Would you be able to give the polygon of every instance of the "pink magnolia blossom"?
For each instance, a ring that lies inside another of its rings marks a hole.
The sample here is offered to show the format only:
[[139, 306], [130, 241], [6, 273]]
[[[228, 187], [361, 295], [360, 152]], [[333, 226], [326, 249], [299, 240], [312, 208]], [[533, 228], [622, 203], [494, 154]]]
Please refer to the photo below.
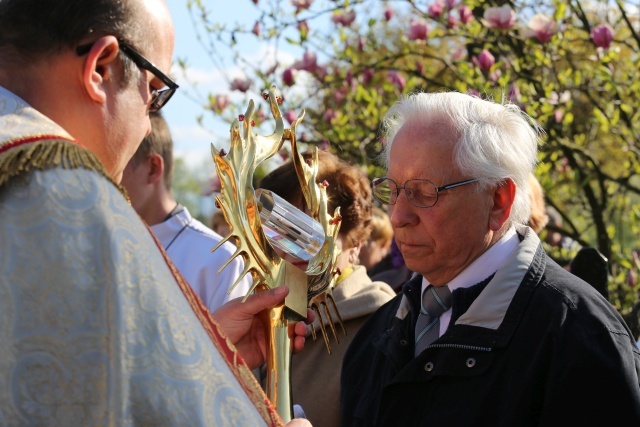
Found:
[[393, 17], [394, 13], [393, 9], [387, 7], [384, 11], [384, 17], [387, 22]]
[[515, 13], [508, 5], [503, 5], [505, 6], [488, 8], [483, 15], [483, 22], [488, 28], [495, 29], [508, 29], [514, 26], [516, 20]]
[[218, 95], [216, 95], [215, 98], [216, 109], [220, 111], [224, 110], [230, 103], [230, 99], [228, 95], [222, 94]]
[[458, 10], [460, 20], [463, 24], [467, 24], [472, 21], [474, 17], [471, 10], [468, 6], [464, 5], [466, 6], [461, 6]]
[[451, 56], [451, 59], [455, 61], [463, 59], [466, 55], [467, 51], [465, 46], [460, 46], [454, 50]]
[[519, 89], [515, 83], [511, 83], [507, 96], [510, 102], [513, 103], [517, 103], [519, 99], [520, 94]]
[[564, 116], [564, 113], [562, 109], [556, 109], [554, 112], [554, 118], [556, 122], [557, 123], [561, 123]]
[[424, 66], [423, 62], [419, 61], [416, 61], [416, 69], [417, 73], [422, 75], [424, 72]]
[[449, 14], [447, 18], [447, 24], [448, 28], [454, 28], [457, 26], [458, 22], [458, 20], [455, 15], [451, 14]]
[[208, 196], [214, 193], [219, 193], [221, 190], [221, 183], [220, 179], [217, 174], [213, 174], [201, 189], [201, 195]]
[[282, 77], [283, 83], [287, 86], [291, 86], [295, 83], [295, 79], [293, 70], [290, 68], [288, 68], [283, 71]]
[[595, 45], [599, 48], [608, 49], [610, 45], [614, 38], [614, 30], [610, 25], [606, 24], [601, 24], [592, 28], [590, 35]]
[[472, 60], [474, 64], [475, 64], [484, 72], [488, 72], [495, 63], [495, 58], [488, 50], [484, 49], [478, 56], [474, 56]]
[[366, 44], [366, 40], [364, 37], [360, 36], [358, 39], [358, 43], [357, 47], [359, 52], [363, 52], [364, 48]]
[[347, 94], [349, 90], [345, 87], [340, 88], [334, 92], [333, 97], [334, 101], [336, 105], [340, 106], [343, 104]]
[[530, 20], [527, 28], [522, 32], [525, 37], [537, 39], [540, 43], [546, 43], [550, 41], [552, 37], [557, 31], [557, 22], [543, 14], [535, 14]]
[[567, 103], [571, 98], [571, 92], [567, 90], [560, 94], [554, 91], [551, 92], [548, 98], [540, 98], [540, 101], [552, 105], [557, 105]]
[[308, 24], [306, 20], [302, 20], [297, 23], [296, 27], [301, 34], [308, 34], [309, 28]]
[[446, 6], [448, 10], [452, 10], [457, 6], [458, 2], [458, 0], [444, 0], [445, 2], [445, 6]]
[[406, 85], [406, 82], [404, 78], [398, 71], [393, 70], [388, 72], [387, 77], [388, 81], [395, 85], [401, 93], [403, 91]]
[[355, 10], [351, 10], [341, 13], [337, 13], [333, 14], [331, 18], [332, 22], [345, 26], [350, 26], [356, 18], [356, 14]]
[[328, 140], [324, 139], [319, 145], [319, 147], [318, 147], [320, 151], [329, 151], [330, 146], [330, 142]]
[[632, 287], [634, 287], [636, 286], [638, 282], [637, 273], [633, 270], [629, 270], [626, 280], [627, 280], [627, 284]]
[[362, 73], [362, 84], [366, 86], [367, 85], [370, 83], [374, 76], [374, 71], [371, 69], [365, 69]]
[[481, 98], [481, 93], [477, 90], [472, 88], [467, 91], [467, 94], [474, 97]]
[[295, 13], [298, 13], [303, 10], [309, 9], [309, 8], [313, 2], [313, 0], [291, 0], [291, 4], [296, 8]]
[[230, 89], [233, 90], [237, 90], [241, 92], [247, 92], [248, 90], [251, 86], [252, 82], [250, 79], [246, 78], [245, 79], [241, 78], [236, 78], [231, 82]]
[[284, 118], [291, 124], [297, 118], [297, 114], [292, 110], [289, 110], [285, 113]]
[[327, 124], [331, 124], [332, 120], [336, 117], [337, 117], [337, 112], [336, 112], [330, 108], [328, 108], [325, 112], [323, 116], [324, 119]]
[[260, 22], [258, 21], [256, 21], [253, 27], [252, 32], [252, 33], [258, 37], [260, 36], [261, 32]]
[[324, 66], [317, 66], [314, 73], [315, 77], [320, 81], [324, 81], [326, 77], [328, 74], [328, 72]]
[[440, 18], [443, 12], [445, 6], [443, 1], [441, 0], [436, 0], [435, 2], [430, 5], [429, 6], [427, 10], [428, 14], [431, 18], [436, 19]]
[[307, 71], [309, 72], [313, 72], [318, 68], [317, 61], [317, 57], [315, 53], [308, 51], [304, 51], [303, 57], [301, 61], [297, 61], [293, 66], [294, 69]]
[[353, 74], [351, 70], [350, 70], [345, 74], [345, 78], [344, 79], [345, 85], [350, 87], [354, 86]]
[[409, 40], [425, 40], [428, 36], [430, 29], [427, 23], [423, 20], [418, 20], [416, 21], [412, 21], [410, 25], [410, 29], [408, 35]]
[[284, 148], [280, 150], [279, 149], [278, 154], [283, 161], [287, 161], [289, 159], [290, 155], [288, 151]]

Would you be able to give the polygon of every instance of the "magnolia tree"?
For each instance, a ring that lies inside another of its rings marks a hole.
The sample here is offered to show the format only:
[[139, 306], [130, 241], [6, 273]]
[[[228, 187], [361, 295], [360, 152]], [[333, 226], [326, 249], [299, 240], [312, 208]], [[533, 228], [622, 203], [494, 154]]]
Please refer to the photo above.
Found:
[[[274, 83], [280, 87], [285, 117], [291, 122], [304, 108], [306, 115], [302, 140], [333, 151], [366, 169], [371, 176], [381, 173], [375, 159], [382, 146], [379, 134], [379, 122], [389, 106], [403, 94], [411, 92], [453, 90], [516, 103], [546, 130], [536, 174], [545, 191], [546, 203], [558, 212], [562, 221], [550, 223], [542, 234], [558, 232], [575, 243], [569, 246], [545, 245], [550, 254], [566, 265], [580, 245], [596, 247], [609, 261], [609, 298], [638, 333], [637, 322], [631, 315], [638, 296], [638, 241], [640, 222], [640, 72], [640, 19], [637, 6], [621, 1], [529, 1], [440, 0], [418, 1], [359, 1], [295, 0], [285, 1], [243, 0], [242, 10], [252, 10], [256, 21], [234, 26], [215, 21], [215, 11], [209, 11], [203, 2], [188, 3], [205, 49], [213, 55], [228, 47], [244, 74], [228, 77], [229, 92], [208, 94], [203, 108], [226, 120], [240, 113], [247, 103], [238, 93], [254, 97]], [[243, 56], [246, 46], [258, 42], [270, 47], [270, 61]]]

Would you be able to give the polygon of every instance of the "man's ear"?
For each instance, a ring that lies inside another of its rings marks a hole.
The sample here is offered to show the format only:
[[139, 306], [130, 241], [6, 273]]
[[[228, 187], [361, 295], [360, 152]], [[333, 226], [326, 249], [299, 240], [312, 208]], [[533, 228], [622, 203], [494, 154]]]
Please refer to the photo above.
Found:
[[119, 48], [117, 39], [113, 36], [104, 36], [97, 40], [91, 47], [84, 63], [83, 74], [83, 84], [90, 98], [95, 101], [102, 104], [106, 102], [107, 96], [107, 89], [104, 84], [114, 79], [115, 66], [119, 64], [117, 60], [118, 56]]
[[359, 258], [359, 255], [362, 247], [362, 243], [358, 242], [355, 246], [347, 250], [348, 254], [349, 252], [348, 260], [350, 264], [355, 264]]
[[148, 184], [154, 184], [158, 182], [163, 179], [164, 175], [165, 166], [164, 161], [161, 155], [157, 154], [151, 154], [148, 159], [149, 163], [149, 167]]
[[496, 187], [493, 194], [493, 204], [490, 213], [489, 226], [492, 231], [497, 231], [502, 227], [509, 217], [516, 193], [516, 184], [510, 179], [508, 178]]

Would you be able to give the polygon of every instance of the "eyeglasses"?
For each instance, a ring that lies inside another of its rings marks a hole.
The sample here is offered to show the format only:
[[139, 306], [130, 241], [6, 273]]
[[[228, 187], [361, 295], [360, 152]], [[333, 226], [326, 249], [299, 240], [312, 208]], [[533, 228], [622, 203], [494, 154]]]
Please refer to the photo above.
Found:
[[406, 195], [409, 201], [415, 206], [421, 208], [428, 208], [433, 206], [437, 203], [439, 192], [451, 189], [478, 181], [480, 178], [470, 179], [438, 187], [429, 180], [421, 179], [410, 179], [405, 182], [404, 186], [400, 186], [390, 178], [385, 177], [383, 178], [376, 178], [371, 182], [372, 194], [378, 201], [384, 204], [395, 205], [401, 189], [404, 189]]
[[[149, 71], [157, 78], [163, 82], [168, 87], [161, 89], [151, 89], [151, 95], [150, 112], [157, 112], [164, 106], [175, 93], [179, 86], [152, 63], [122, 40], [118, 40], [120, 50], [136, 64], [140, 69]], [[76, 53], [81, 56], [89, 52], [92, 44], [78, 46]]]

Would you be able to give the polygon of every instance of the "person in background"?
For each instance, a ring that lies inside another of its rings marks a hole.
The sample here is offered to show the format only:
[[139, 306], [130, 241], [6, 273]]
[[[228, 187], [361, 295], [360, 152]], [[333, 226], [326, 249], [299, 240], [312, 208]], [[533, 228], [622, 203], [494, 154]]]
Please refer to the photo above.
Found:
[[[561, 265], [566, 269], [591, 285], [609, 301], [608, 284], [608, 261], [596, 248], [590, 247], [584, 247], [579, 249], [575, 255], [568, 263], [568, 265]], [[531, 199], [531, 213], [529, 218], [528, 225], [539, 235], [545, 230], [547, 239], [551, 237], [554, 233], [560, 236], [560, 234], [552, 230], [545, 229], [548, 223], [550, 219], [548, 214], [553, 208], [546, 208], [544, 198], [543, 190], [539, 182], [533, 173], [528, 176], [529, 192]], [[561, 236], [561, 238], [571, 240], [570, 238]], [[576, 241], [575, 250], [579, 246]], [[559, 260], [553, 260], [560, 264]]]
[[367, 241], [361, 246], [359, 257], [359, 263], [367, 269], [367, 273], [386, 256], [390, 253], [390, 249], [393, 236], [393, 231], [387, 213], [379, 207], [373, 207], [371, 227], [371, 233]]
[[[361, 170], [348, 164], [329, 152], [319, 150], [317, 183], [327, 182], [328, 210], [332, 214], [338, 206], [342, 220], [336, 245], [341, 251], [335, 267], [341, 272], [332, 293], [347, 335], [339, 337], [339, 343], [331, 343], [330, 355], [322, 338], [306, 342], [304, 352], [294, 355], [291, 365], [293, 402], [300, 405], [314, 426], [337, 426], [339, 422], [340, 368], [342, 359], [350, 341], [361, 326], [375, 310], [393, 298], [396, 294], [386, 283], [371, 281], [364, 266], [357, 264], [359, 251], [370, 234], [372, 201], [368, 180]], [[302, 211], [307, 207], [291, 160], [272, 171], [261, 180], [260, 188], [272, 191]], [[300, 268], [306, 269], [307, 263], [280, 252], [281, 256]], [[307, 152], [302, 154], [305, 160], [310, 160], [313, 153]], [[313, 328], [320, 327], [317, 318]], [[341, 332], [341, 327], [336, 323], [335, 329]], [[333, 315], [333, 322], [338, 322], [337, 316]]]
[[228, 242], [212, 253], [211, 249], [217, 245], [222, 237], [191, 216], [187, 208], [176, 201], [171, 186], [173, 174], [173, 141], [168, 124], [160, 112], [150, 113], [151, 133], [145, 137], [134, 155], [125, 168], [123, 173], [122, 184], [127, 191], [134, 209], [150, 227], [175, 265], [207, 307], [212, 313], [232, 298], [244, 297], [251, 288], [252, 280], [250, 275], [244, 276], [233, 289], [229, 289], [239, 279], [244, 265], [242, 259], [236, 258], [218, 273], [220, 269], [235, 251], [235, 246]]
[[[147, 227], [129, 204], [119, 184], [124, 168], [150, 130], [149, 112], [159, 111], [179, 87], [168, 75], [174, 48], [174, 27], [165, 1], [157, 0], [1, 0], [0, 5], [0, 231], [1, 258], [0, 265], [0, 424], [19, 425], [99, 426], [168, 425], [202, 426], [229, 425], [282, 425], [282, 421], [249, 371], [265, 361], [265, 343], [257, 313], [281, 303], [289, 292], [285, 286], [224, 304], [213, 317], [156, 243]], [[293, 336], [294, 351], [302, 348], [305, 337]], [[306, 329], [304, 323], [296, 323], [292, 334]], [[309, 425], [307, 420], [293, 420], [292, 425]]]
[[[555, 263], [545, 252], [536, 233], [526, 225], [531, 212], [527, 180], [537, 161], [540, 129], [516, 104], [501, 104], [457, 92], [411, 94], [388, 109], [383, 124], [387, 144], [382, 158], [388, 175], [372, 180], [373, 195], [380, 203], [388, 204], [394, 235], [408, 268], [417, 273], [395, 298], [376, 311], [354, 337], [343, 360], [341, 387], [342, 426], [463, 426], [640, 425], [640, 353], [633, 335], [616, 309], [596, 290]], [[593, 392], [593, 384], [598, 384], [599, 393]]]
[[575, 252], [580, 249], [580, 244], [568, 236], [564, 235], [558, 231], [563, 228], [563, 219], [561, 214], [553, 206], [548, 206], [546, 209], [546, 213], [549, 220], [547, 224], [553, 227], [547, 228], [544, 240], [548, 244], [561, 250], [563, 254], [570, 254]]
[[530, 173], [528, 180], [528, 184], [530, 199], [530, 216], [527, 225], [533, 229], [536, 234], [540, 234], [550, 220], [546, 212], [544, 193], [541, 185], [534, 173]]
[[221, 236], [225, 237], [229, 234], [230, 230], [229, 225], [226, 221], [223, 213], [221, 210], [217, 210], [212, 214], [211, 221], [211, 229]]

